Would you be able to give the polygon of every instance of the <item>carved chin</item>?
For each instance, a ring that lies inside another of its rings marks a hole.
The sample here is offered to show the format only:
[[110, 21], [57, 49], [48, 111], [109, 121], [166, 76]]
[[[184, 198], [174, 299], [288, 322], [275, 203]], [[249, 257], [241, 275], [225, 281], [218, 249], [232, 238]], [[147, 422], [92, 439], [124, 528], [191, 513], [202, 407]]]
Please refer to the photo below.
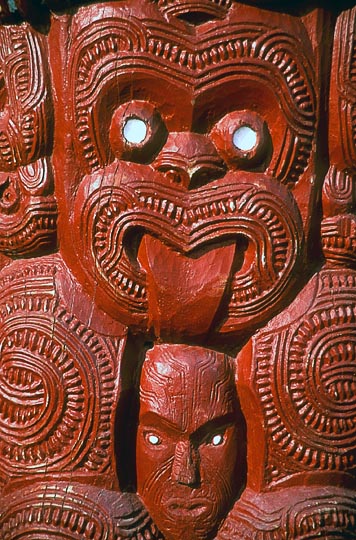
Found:
[[[241, 173], [230, 173], [225, 178], [200, 189], [178, 193], [173, 187], [141, 181], [118, 186], [112, 181], [94, 192], [75, 208], [76, 219], [80, 222], [78, 245], [82, 251], [80, 258], [89, 259], [96, 271], [88, 278], [98, 283], [109, 299], [109, 311], [122, 322], [146, 329], [153, 329], [156, 335], [167, 338], [171, 333], [198, 336], [209, 332], [222, 334], [239, 332], [266, 319], [279, 306], [291, 284], [291, 276], [302, 250], [302, 229], [300, 215], [293, 198], [285, 187], [264, 176], [253, 175], [241, 177]], [[83, 184], [89, 186], [94, 180], [88, 177]]]
[[190, 498], [186, 495], [184, 499], [175, 497], [167, 498], [163, 497], [158, 506], [155, 504], [152, 515], [155, 522], [167, 540], [205, 540], [210, 537], [219, 524], [221, 516], [220, 508], [226, 506], [225, 502], [218, 501], [210, 492], [208, 495], [197, 498]]

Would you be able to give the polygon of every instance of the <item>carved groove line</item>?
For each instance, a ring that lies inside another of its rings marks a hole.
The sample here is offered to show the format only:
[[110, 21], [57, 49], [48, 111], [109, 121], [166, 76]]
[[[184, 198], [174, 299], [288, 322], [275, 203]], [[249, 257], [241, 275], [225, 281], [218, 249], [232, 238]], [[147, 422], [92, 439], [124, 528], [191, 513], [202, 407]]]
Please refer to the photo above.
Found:
[[262, 495], [257, 497], [247, 491], [249, 497], [245, 495], [237, 504], [232, 512], [232, 516], [227, 519], [217, 537], [218, 540], [230, 540], [235, 537], [245, 540], [300, 540], [309, 540], [313, 538], [344, 538], [346, 534], [349, 539], [356, 538], [356, 507], [353, 495], [340, 494], [341, 490], [330, 491], [325, 494], [320, 489], [318, 493], [310, 494], [294, 492], [291, 487], [288, 503], [284, 504], [271, 495], [271, 505], [268, 507], [268, 494], [265, 502]]
[[0, 522], [0, 532], [2, 540], [21, 540], [27, 538], [34, 533], [37, 540], [57, 539], [62, 538], [68, 540], [144, 540], [162, 540], [162, 537], [146, 511], [136, 497], [128, 494], [123, 495], [102, 489], [90, 488], [84, 488], [78, 484], [72, 485], [70, 491], [67, 485], [60, 483], [56, 485], [35, 486], [31, 492], [27, 491], [13, 503], [7, 506], [11, 508], [4, 513]]
[[356, 164], [356, 107], [355, 103], [356, 97], [356, 8], [345, 11], [339, 16], [335, 32], [335, 36], [342, 36], [341, 40], [336, 38], [337, 58], [335, 67], [339, 97], [338, 102], [338, 110], [340, 117], [341, 143], [343, 148], [345, 159], [350, 167], [355, 168]]
[[50, 114], [47, 91], [45, 80], [45, 63], [40, 41], [28, 27], [19, 27], [15, 26], [7, 27], [1, 26], [0, 31], [0, 60], [4, 89], [6, 95], [5, 110], [9, 117], [5, 128], [0, 128], [0, 170], [14, 170], [17, 166], [31, 162], [43, 155], [44, 148], [48, 148], [49, 136], [47, 125]]
[[[129, 303], [141, 312], [146, 308], [146, 297], [144, 275], [131, 270], [128, 275], [130, 265], [123, 246], [125, 234], [132, 224], [156, 236], [164, 236], [165, 241], [183, 251], [190, 251], [214, 239], [214, 234], [217, 229], [225, 236], [245, 235], [254, 244], [256, 253], [256, 266], [247, 274], [234, 278], [232, 285], [232, 300], [229, 309], [233, 316], [257, 312], [280, 293], [295, 263], [295, 259], [300, 248], [300, 240], [287, 210], [280, 211], [283, 204], [275, 202], [266, 189], [254, 194], [254, 189], [248, 186], [242, 195], [238, 193], [222, 196], [213, 201], [208, 198], [206, 204], [193, 200], [182, 206], [162, 193], [154, 197], [142, 188], [133, 195], [123, 189], [103, 189], [91, 196], [82, 215], [82, 229], [90, 232], [87, 238], [97, 269], [105, 280], [109, 282], [119, 301]], [[264, 287], [260, 286], [260, 281], [264, 282]]]

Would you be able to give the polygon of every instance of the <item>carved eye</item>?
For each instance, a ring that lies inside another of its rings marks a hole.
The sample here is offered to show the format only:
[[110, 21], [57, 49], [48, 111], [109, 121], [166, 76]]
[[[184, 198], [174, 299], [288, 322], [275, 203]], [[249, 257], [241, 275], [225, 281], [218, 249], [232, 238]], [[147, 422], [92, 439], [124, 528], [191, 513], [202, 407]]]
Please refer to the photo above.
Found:
[[158, 446], [162, 443], [162, 439], [157, 435], [156, 434], [151, 432], [148, 432], [144, 434], [145, 439], [150, 445], [154, 446]]
[[256, 146], [257, 142], [257, 132], [249, 126], [245, 125], [238, 128], [234, 131], [233, 136], [233, 144], [238, 150], [247, 152], [252, 150]]
[[144, 101], [133, 100], [132, 102], [123, 104], [116, 109], [113, 115], [110, 127], [109, 137], [112, 150], [118, 158], [139, 163], [150, 163], [162, 147], [167, 137], [167, 131], [159, 113], [151, 103]]
[[272, 147], [271, 138], [266, 124], [262, 118], [257, 114], [250, 111], [236, 111], [226, 115], [215, 125], [210, 134], [211, 138], [219, 152], [227, 164], [234, 168], [251, 169], [259, 168], [259, 170], [263, 170], [267, 165], [271, 157]]
[[218, 446], [222, 444], [224, 440], [224, 438], [222, 434], [217, 434], [212, 438], [211, 443], [214, 446]]
[[225, 432], [219, 432], [221, 433], [216, 433], [208, 438], [206, 441], [208, 445], [215, 446], [215, 447], [218, 446], [222, 445], [225, 441]]
[[148, 131], [147, 125], [145, 121], [138, 118], [130, 118], [125, 121], [123, 129], [123, 135], [127, 143], [132, 145], [139, 144], [143, 143], [146, 138]]

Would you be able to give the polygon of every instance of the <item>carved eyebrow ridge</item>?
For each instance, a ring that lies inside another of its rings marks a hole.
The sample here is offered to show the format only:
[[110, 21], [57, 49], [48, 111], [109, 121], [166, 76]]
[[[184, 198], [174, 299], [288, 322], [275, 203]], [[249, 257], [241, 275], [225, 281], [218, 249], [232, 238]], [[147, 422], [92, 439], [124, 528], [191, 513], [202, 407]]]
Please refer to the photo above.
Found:
[[152, 429], [161, 429], [159, 428], [167, 429], [172, 432], [177, 433], [182, 433], [181, 429], [178, 425], [153, 411], [149, 411], [145, 413], [140, 417], [140, 424], [144, 424], [144, 427], [152, 427]]
[[[198, 446], [203, 442], [206, 437], [216, 430], [228, 427], [234, 424], [236, 420], [235, 414], [231, 412], [208, 421], [199, 427], [189, 436], [193, 444]], [[159, 430], [162, 429], [167, 429], [175, 434], [181, 434], [185, 432], [180, 427], [169, 420], [152, 411], [148, 411], [142, 415], [140, 422], [146, 428], [150, 428]]]
[[226, 428], [236, 423], [236, 419], [235, 414], [231, 412], [218, 417], [208, 421], [197, 429], [191, 436], [193, 444], [198, 446], [203, 442], [206, 437], [216, 430], [223, 428]]

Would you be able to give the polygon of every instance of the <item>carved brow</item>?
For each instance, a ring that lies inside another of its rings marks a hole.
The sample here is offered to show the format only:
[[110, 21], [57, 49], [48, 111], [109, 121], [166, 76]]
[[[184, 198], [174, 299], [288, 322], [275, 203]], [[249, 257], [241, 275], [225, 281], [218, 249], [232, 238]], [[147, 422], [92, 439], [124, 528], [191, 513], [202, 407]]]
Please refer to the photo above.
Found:
[[228, 413], [226, 414], [208, 421], [197, 429], [191, 436], [192, 443], [196, 446], [198, 446], [209, 436], [216, 431], [224, 429], [236, 423], [236, 418], [234, 413]]
[[152, 429], [160, 429], [167, 430], [176, 434], [178, 433], [181, 434], [182, 432], [181, 428], [173, 422], [162, 416], [153, 411], [149, 411], [145, 413], [140, 417], [140, 424], [144, 424], [145, 427], [152, 427]]

